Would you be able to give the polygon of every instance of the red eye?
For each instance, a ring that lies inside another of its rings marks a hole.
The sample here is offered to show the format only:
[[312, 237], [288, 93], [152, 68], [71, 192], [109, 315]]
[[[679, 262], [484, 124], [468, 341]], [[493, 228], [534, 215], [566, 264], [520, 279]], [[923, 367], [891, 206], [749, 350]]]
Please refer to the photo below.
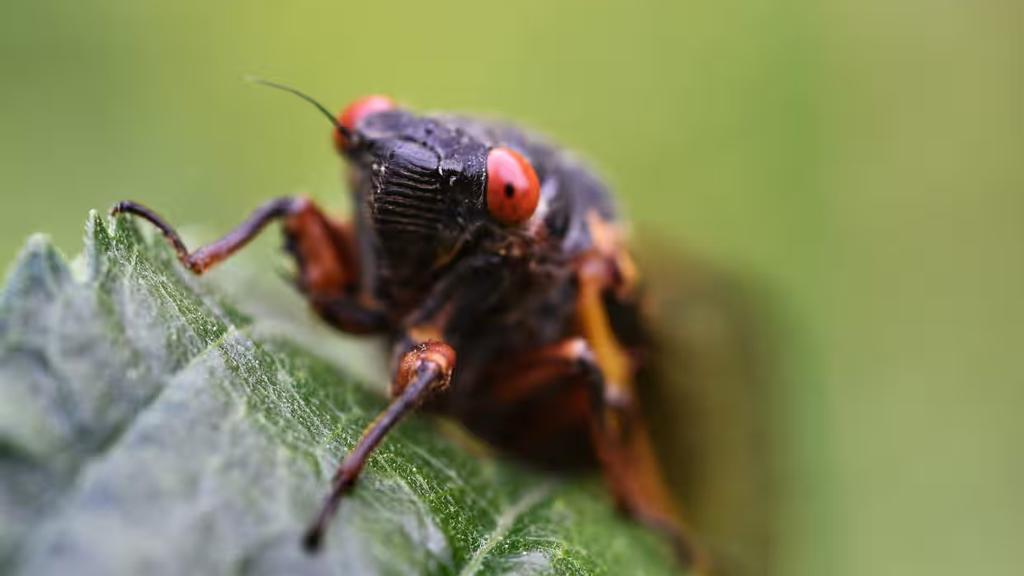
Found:
[[487, 207], [492, 217], [506, 225], [515, 225], [524, 222], [530, 218], [536, 209], [539, 201], [540, 189], [538, 178], [532, 166], [522, 155], [508, 148], [499, 147], [491, 150], [487, 158]]
[[[348, 105], [337, 117], [339, 124], [350, 131], [354, 131], [357, 125], [365, 118], [376, 113], [393, 109], [397, 106], [391, 98], [381, 95], [371, 95], [359, 99]], [[345, 138], [341, 131], [335, 130], [333, 136], [336, 147], [340, 150], [344, 150], [347, 145]]]

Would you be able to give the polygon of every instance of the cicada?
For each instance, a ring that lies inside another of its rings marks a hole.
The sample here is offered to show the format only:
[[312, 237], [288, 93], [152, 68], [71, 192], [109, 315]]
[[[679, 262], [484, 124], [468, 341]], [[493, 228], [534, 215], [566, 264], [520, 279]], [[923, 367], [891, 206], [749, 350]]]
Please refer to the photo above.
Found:
[[308, 549], [316, 550], [342, 499], [356, 487], [362, 469], [391, 429], [408, 413], [423, 409], [452, 418], [499, 451], [559, 472], [599, 467], [621, 512], [667, 535], [687, 563], [702, 565], [704, 557], [679, 515], [662, 474], [643, 415], [636, 383], [645, 358], [646, 320], [641, 310], [638, 272], [627, 246], [614, 198], [608, 187], [571, 153], [511, 124], [447, 114], [419, 114], [383, 96], [362, 97], [335, 116], [313, 99], [289, 87], [267, 83], [307, 99], [332, 121], [334, 146], [348, 165], [354, 213], [346, 220], [334, 219], [307, 197], [285, 197], [269, 201], [223, 238], [190, 251], [172, 226], [153, 211], [135, 202], [118, 202], [111, 212], [137, 215], [161, 229], [187, 270], [201, 275], [237, 252], [272, 222], [280, 222], [287, 251], [296, 264], [295, 285], [322, 320], [345, 333], [386, 335], [393, 350], [390, 402], [339, 464], [324, 503], [302, 540]]

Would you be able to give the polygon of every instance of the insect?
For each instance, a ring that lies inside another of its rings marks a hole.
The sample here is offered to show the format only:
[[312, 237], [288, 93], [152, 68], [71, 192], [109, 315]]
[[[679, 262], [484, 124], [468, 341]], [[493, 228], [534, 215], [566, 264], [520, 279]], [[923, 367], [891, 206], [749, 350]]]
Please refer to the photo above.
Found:
[[367, 428], [338, 468], [323, 506], [302, 540], [308, 549], [316, 550], [343, 497], [352, 490], [374, 449], [406, 414], [421, 408], [452, 417], [498, 449], [545, 468], [565, 470], [599, 467], [621, 512], [668, 535], [685, 561], [700, 566], [706, 561], [679, 517], [661, 474], [637, 399], [635, 377], [645, 349], [644, 320], [640, 310], [637, 271], [626, 248], [610, 191], [570, 154], [534, 135], [505, 124], [450, 115], [419, 115], [380, 95], [354, 101], [336, 117], [310, 97], [288, 86], [261, 82], [307, 99], [332, 121], [335, 147], [348, 164], [356, 212], [347, 223], [332, 219], [308, 198], [279, 198], [264, 204], [237, 228], [215, 242], [190, 252], [172, 226], [151, 210], [135, 202], [117, 202], [111, 212], [137, 215], [161, 229], [187, 270], [200, 275], [235, 253], [273, 221], [281, 222], [288, 252], [296, 260], [296, 286], [322, 320], [349, 334], [387, 334], [394, 349], [389, 405]]

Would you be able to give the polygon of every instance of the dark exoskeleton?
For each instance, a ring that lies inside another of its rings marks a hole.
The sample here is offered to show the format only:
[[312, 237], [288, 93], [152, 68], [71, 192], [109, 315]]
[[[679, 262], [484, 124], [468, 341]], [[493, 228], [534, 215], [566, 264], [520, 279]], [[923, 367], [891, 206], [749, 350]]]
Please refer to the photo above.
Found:
[[[342, 497], [352, 489], [371, 452], [402, 416], [419, 406], [452, 417], [498, 449], [549, 469], [568, 470], [599, 466], [621, 511], [667, 534], [686, 561], [700, 566], [706, 561], [681, 522], [661, 474], [633, 388], [645, 341], [634, 267], [624, 247], [611, 196], [605, 186], [569, 154], [532, 135], [506, 125], [452, 116], [414, 114], [378, 96], [351, 105], [334, 123], [336, 144], [348, 162], [356, 212], [350, 222], [337, 223], [306, 198], [280, 198], [263, 205], [233, 233], [190, 253], [173, 229], [154, 213], [135, 202], [120, 202], [112, 212], [137, 214], [158, 226], [173, 244], [183, 264], [199, 275], [243, 246], [270, 221], [281, 220], [288, 250], [298, 264], [296, 283], [319, 317], [348, 334], [388, 334], [395, 349], [390, 404], [370, 425], [340, 465], [322, 509], [303, 542], [315, 550]], [[497, 151], [509, 151], [530, 178], [512, 180], [498, 182]]]

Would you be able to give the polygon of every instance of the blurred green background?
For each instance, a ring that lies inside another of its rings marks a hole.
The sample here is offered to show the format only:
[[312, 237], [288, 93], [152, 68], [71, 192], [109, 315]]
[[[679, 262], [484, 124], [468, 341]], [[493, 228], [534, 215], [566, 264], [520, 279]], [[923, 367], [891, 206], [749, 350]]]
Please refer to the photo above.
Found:
[[382, 91], [420, 109], [445, 109], [501, 115], [541, 129], [591, 158], [619, 192], [637, 230], [651, 231], [751, 280], [781, 322], [771, 337], [778, 384], [771, 394], [777, 443], [778, 503], [768, 572], [779, 574], [1014, 574], [1024, 526], [1024, 464], [1019, 445], [1024, 436], [1024, 372], [1019, 355], [1024, 351], [1024, 6], [1019, 0], [965, 1], [806, 0], [699, 2], [389, 2], [385, 3], [121, 2], [6, 1], [0, 11], [0, 255], [9, 262], [28, 233], [45, 230], [70, 254], [78, 251], [85, 212], [127, 197], [150, 203], [176, 222], [223, 230], [268, 196], [306, 192], [334, 207], [345, 207], [338, 165], [324, 120], [295, 99], [241, 81], [247, 73], [292, 83], [337, 108], [358, 95]]

